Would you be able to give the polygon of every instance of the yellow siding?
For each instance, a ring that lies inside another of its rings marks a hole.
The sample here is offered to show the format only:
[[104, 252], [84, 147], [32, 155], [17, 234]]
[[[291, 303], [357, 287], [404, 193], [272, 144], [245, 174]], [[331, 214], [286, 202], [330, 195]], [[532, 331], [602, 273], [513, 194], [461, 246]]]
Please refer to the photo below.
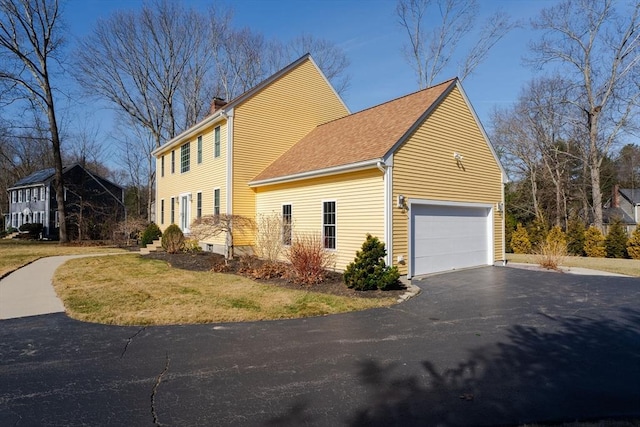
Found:
[[384, 183], [382, 173], [377, 169], [326, 177], [318, 178], [284, 184], [257, 188], [256, 205], [258, 214], [269, 215], [275, 213], [281, 215], [283, 204], [291, 204], [294, 236], [298, 233], [313, 233], [322, 234], [322, 201], [336, 201], [336, 223], [337, 241], [335, 253], [335, 269], [342, 270], [354, 259], [356, 251], [360, 249], [368, 232], [384, 242]]
[[[347, 110], [328, 84], [310, 61], [306, 61], [283, 76], [236, 108], [234, 113], [233, 172], [233, 214], [254, 218], [256, 210], [255, 193], [247, 184], [278, 157], [310, 131], [318, 125], [348, 114]], [[252, 245], [253, 236], [234, 236], [236, 245]]]
[[[197, 163], [197, 134], [183, 144], [189, 142], [191, 154], [190, 171], [184, 173], [180, 173], [180, 146], [175, 147], [176, 157], [176, 164], [175, 173], [171, 174], [171, 151], [164, 153], [165, 159], [165, 170], [164, 177], [161, 176], [161, 158], [156, 158], [157, 186], [156, 221], [163, 232], [170, 223], [170, 199], [184, 193], [189, 193], [193, 196], [190, 204], [191, 208], [189, 224], [196, 218], [197, 193], [202, 191], [202, 216], [213, 214], [213, 200], [214, 189], [220, 188], [220, 201], [221, 213], [225, 213], [226, 199], [226, 180], [227, 130], [226, 121], [211, 126], [202, 131], [202, 163]], [[221, 127], [220, 148], [220, 156], [214, 159], [214, 129], [217, 125]], [[161, 199], [165, 199], [165, 207], [164, 224], [161, 223]], [[224, 236], [205, 241], [203, 243], [224, 243]], [[179, 214], [178, 205], [176, 205], [175, 222], [179, 223]]]
[[[408, 140], [394, 153], [393, 182], [393, 201], [401, 194], [408, 198], [415, 198], [446, 201], [488, 203], [495, 204], [502, 201], [502, 177], [500, 168], [486, 143], [482, 133], [478, 127], [459, 90], [455, 88]], [[394, 261], [400, 255], [408, 256], [408, 212], [393, 208], [393, 253]], [[502, 215], [494, 209], [494, 260], [501, 260], [503, 256]], [[464, 157], [461, 165], [457, 165], [453, 155], [456, 151]], [[407, 274], [407, 265], [398, 265], [402, 274]]]

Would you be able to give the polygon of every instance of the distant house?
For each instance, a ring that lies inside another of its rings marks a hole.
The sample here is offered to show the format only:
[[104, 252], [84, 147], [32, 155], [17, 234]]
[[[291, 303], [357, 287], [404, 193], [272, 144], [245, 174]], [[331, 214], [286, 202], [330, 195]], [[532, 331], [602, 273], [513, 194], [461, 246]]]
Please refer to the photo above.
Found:
[[[210, 116], [155, 150], [157, 177], [157, 216], [162, 230], [174, 222], [187, 234], [193, 220], [204, 215], [227, 214], [240, 215], [254, 219], [263, 215], [279, 215], [283, 222], [282, 243], [289, 246], [296, 235], [314, 233], [320, 236], [326, 249], [335, 255], [335, 269], [342, 270], [352, 261], [368, 233], [379, 237], [387, 246], [387, 264], [395, 265], [408, 277], [493, 263], [504, 259], [504, 184], [506, 176], [490, 143], [458, 80], [454, 79], [353, 114], [348, 109], [309, 55], [305, 55], [251, 90], [226, 104], [215, 102]], [[255, 232], [244, 232], [233, 244], [249, 250], [255, 243]], [[201, 242], [209, 250], [220, 251], [224, 236]]]
[[[123, 188], [89, 171], [80, 165], [77, 164], [63, 168], [64, 196], [67, 218], [67, 230], [70, 237], [83, 239], [100, 238], [105, 234], [105, 227], [124, 219], [124, 192]], [[55, 172], [54, 168], [48, 168], [34, 173], [18, 181], [8, 188], [9, 209], [5, 219], [5, 228], [17, 228], [26, 223], [39, 223], [43, 225], [43, 239], [58, 239], [59, 224], [56, 198], [54, 184]]]
[[620, 221], [625, 227], [628, 234], [631, 234], [637, 226], [640, 215], [640, 189], [622, 189], [616, 184], [613, 189], [611, 198], [603, 210], [603, 218], [605, 233], [608, 232], [609, 225], [614, 221]]

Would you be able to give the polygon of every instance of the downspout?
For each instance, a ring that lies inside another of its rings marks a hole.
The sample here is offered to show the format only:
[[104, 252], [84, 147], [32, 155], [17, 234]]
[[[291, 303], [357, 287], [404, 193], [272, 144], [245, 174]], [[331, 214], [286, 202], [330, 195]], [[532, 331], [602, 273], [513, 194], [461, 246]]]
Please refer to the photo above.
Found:
[[391, 233], [392, 205], [391, 189], [392, 177], [392, 172], [391, 165], [386, 164], [382, 159], [376, 163], [377, 168], [383, 173], [384, 199], [383, 217], [384, 225], [384, 239], [386, 251], [385, 261], [386, 265], [390, 266], [393, 265], [393, 245]]

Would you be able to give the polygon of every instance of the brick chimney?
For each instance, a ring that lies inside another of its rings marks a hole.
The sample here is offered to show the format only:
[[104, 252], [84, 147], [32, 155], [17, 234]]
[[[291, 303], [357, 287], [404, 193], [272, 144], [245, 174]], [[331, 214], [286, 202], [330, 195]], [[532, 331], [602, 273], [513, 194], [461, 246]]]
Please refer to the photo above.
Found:
[[210, 107], [210, 114], [212, 114], [226, 105], [228, 103], [223, 99], [218, 97], [214, 97]]
[[613, 208], [619, 208], [620, 206], [619, 193], [619, 185], [617, 184], [615, 184], [613, 188], [612, 201], [611, 203]]

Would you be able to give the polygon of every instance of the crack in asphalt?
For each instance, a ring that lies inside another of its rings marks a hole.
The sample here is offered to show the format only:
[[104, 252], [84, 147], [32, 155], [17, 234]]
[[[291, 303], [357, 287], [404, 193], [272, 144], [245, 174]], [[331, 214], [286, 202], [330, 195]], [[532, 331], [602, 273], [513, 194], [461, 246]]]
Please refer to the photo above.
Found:
[[143, 327], [135, 333], [135, 334], [128, 338], [127, 342], [121, 354], [120, 358], [121, 360], [124, 356], [129, 346], [135, 337], [137, 336], [147, 328], [145, 327]]
[[170, 360], [167, 352], [166, 357], [166, 361], [165, 366], [163, 370], [157, 378], [151, 393], [151, 411], [153, 418], [153, 424], [156, 426], [162, 426], [158, 419], [155, 403], [155, 399], [157, 392], [159, 386], [162, 381], [162, 379], [167, 372], [169, 368]]

